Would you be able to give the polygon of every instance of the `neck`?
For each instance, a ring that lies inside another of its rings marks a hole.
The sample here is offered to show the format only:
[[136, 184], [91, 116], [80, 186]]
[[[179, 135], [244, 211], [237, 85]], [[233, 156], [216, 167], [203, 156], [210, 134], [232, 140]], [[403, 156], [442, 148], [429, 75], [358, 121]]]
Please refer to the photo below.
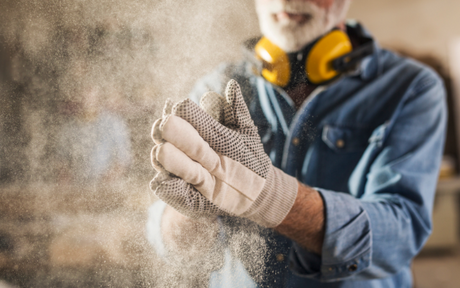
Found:
[[311, 93], [317, 86], [311, 85], [309, 85], [305, 83], [299, 83], [299, 84], [287, 90], [286, 91], [286, 92], [294, 102], [296, 109], [299, 109], [302, 104], [304, 101]]

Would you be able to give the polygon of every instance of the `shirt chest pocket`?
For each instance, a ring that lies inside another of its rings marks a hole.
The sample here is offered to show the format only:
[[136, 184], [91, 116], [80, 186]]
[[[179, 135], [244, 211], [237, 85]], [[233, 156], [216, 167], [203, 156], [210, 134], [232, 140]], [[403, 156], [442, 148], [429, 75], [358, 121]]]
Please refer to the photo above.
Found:
[[321, 136], [321, 140], [316, 143], [320, 144], [308, 152], [306, 159], [310, 160], [305, 162], [302, 169], [302, 177], [308, 184], [336, 191], [348, 192], [348, 181], [353, 171], [360, 160], [369, 144], [368, 140], [372, 132], [370, 129], [352, 127], [346, 126], [332, 125], [328, 124], [323, 127]]
[[363, 152], [369, 144], [369, 138], [372, 133], [371, 129], [341, 126], [328, 124], [323, 127], [322, 135], [322, 139], [323, 143], [335, 153], [344, 153]]

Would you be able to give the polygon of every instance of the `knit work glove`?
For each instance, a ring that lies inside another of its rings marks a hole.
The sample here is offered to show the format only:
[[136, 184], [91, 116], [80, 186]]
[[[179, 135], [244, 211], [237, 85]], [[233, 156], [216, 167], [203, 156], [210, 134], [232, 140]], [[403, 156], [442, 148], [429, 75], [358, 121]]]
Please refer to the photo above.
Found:
[[162, 138], [162, 134], [159, 128], [160, 123], [165, 119], [172, 115], [173, 103], [168, 98], [163, 109], [163, 117], [154, 122], [151, 135], [154, 141], [157, 145], [154, 146], [151, 153], [151, 164], [158, 173], [150, 183], [150, 187], [156, 196], [162, 200], [167, 204], [182, 214], [194, 219], [214, 218], [219, 215], [223, 216], [228, 214], [223, 211], [213, 204], [200, 193], [194, 186], [180, 178], [166, 171], [156, 158], [157, 150], [164, 141]]
[[[159, 143], [152, 151], [152, 163], [166, 175], [165, 170], [192, 185], [184, 187], [176, 187], [172, 191], [170, 181], [178, 181], [173, 177], [154, 182], [153, 188], [157, 196], [180, 212], [189, 209], [183, 214], [214, 215], [228, 214], [247, 218], [265, 227], [274, 227], [280, 224], [290, 210], [296, 198], [298, 186], [297, 180], [274, 167], [264, 151], [257, 129], [252, 120], [237, 83], [232, 79], [226, 87], [226, 99], [216, 93], [207, 93], [200, 103], [213, 114], [214, 118], [189, 99], [180, 102], [172, 107], [170, 114], [166, 113], [162, 119], [156, 121], [153, 128], [154, 142]], [[190, 205], [190, 199], [194, 199], [194, 204]], [[207, 202], [199, 196], [209, 200]]]

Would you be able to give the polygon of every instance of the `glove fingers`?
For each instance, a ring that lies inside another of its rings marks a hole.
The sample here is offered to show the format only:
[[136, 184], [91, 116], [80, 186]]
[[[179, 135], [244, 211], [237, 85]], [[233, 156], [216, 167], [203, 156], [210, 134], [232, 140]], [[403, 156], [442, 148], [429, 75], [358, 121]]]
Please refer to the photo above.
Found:
[[201, 192], [207, 199], [212, 199], [216, 180], [214, 176], [209, 173], [203, 166], [189, 158], [186, 154], [167, 141], [166, 143], [159, 145], [156, 151], [156, 158], [165, 170], [177, 176], [187, 182], [195, 186], [195, 188]]
[[[217, 153], [228, 157], [239, 162], [248, 168], [254, 171], [260, 175], [266, 175], [258, 173], [258, 162], [254, 160], [259, 156], [249, 157], [256, 151], [263, 151], [263, 147], [261, 143], [255, 126], [239, 130], [231, 130], [216, 121], [193, 102], [187, 99], [182, 102], [173, 109], [174, 114], [168, 117], [172, 119], [178, 116], [193, 126], [205, 142]], [[179, 137], [180, 125], [176, 126], [171, 124], [175, 121], [168, 123], [169, 119], [164, 125], [163, 134], [164, 139], [169, 138], [164, 135], [169, 134], [175, 137]], [[200, 160], [200, 163], [207, 167], [209, 171], [213, 171], [212, 165], [215, 163], [211, 161], [209, 165]], [[190, 139], [185, 139], [185, 145], [190, 145]]]
[[222, 124], [225, 125], [225, 106], [229, 106], [229, 105], [224, 97], [215, 92], [209, 92], [204, 95], [203, 96], [200, 101], [200, 106], [203, 110], [217, 121]]
[[174, 107], [174, 102], [169, 98], [168, 98], [165, 103], [165, 105], [163, 109], [163, 117], [164, 117], [172, 113], [173, 105]]
[[225, 94], [228, 102], [232, 108], [233, 116], [235, 124], [236, 127], [241, 129], [244, 128], [251, 128], [255, 127], [254, 123], [252, 119], [246, 104], [242, 95], [240, 87], [236, 81], [232, 79], [228, 83], [226, 87]]
[[226, 127], [219, 123], [192, 101], [190, 99], [186, 99], [175, 106], [173, 110], [173, 114], [185, 120], [193, 126], [199, 134], [217, 153], [223, 153], [219, 150], [235, 140], [238, 134], [237, 132]]
[[160, 126], [163, 119], [161, 118], [155, 121], [152, 127], [151, 136], [154, 142], [154, 143], [159, 144], [163, 143], [162, 132], [161, 134]]
[[165, 172], [160, 172], [151, 180], [150, 185], [150, 189], [153, 191], [155, 191], [163, 182], [168, 181], [172, 179], [174, 179], [169, 173]]
[[159, 173], [160, 173], [164, 172], [164, 168], [161, 165], [156, 158], [157, 148], [158, 150], [159, 145], [156, 145], [152, 148], [151, 153], [151, 163], [154, 169]]
[[213, 171], [219, 164], [219, 157], [215, 151], [203, 139], [191, 124], [179, 117], [171, 115], [163, 126], [162, 136], [164, 140], [172, 144], [187, 155], [187, 156], [196, 161], [209, 171]]
[[228, 215], [207, 199], [197, 190], [190, 184], [179, 178], [173, 178], [169, 180], [162, 182], [161, 185], [157, 186], [154, 193], [156, 196], [182, 214], [191, 218], [197, 219], [202, 218], [214, 218], [218, 215]]

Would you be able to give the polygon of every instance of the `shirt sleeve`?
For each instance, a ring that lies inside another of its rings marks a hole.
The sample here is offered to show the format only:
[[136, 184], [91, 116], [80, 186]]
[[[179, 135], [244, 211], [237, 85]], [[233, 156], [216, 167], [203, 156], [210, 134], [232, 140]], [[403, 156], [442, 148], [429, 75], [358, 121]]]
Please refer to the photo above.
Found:
[[423, 246], [431, 232], [431, 221], [432, 209], [444, 141], [447, 114], [443, 84], [438, 77], [429, 72], [418, 76], [413, 87], [407, 94], [394, 117], [374, 131], [367, 149], [351, 176], [349, 184], [352, 194], [361, 196], [357, 197], [348, 194], [317, 188], [323, 198], [325, 206], [325, 235], [321, 256], [313, 255], [295, 243], [291, 255], [291, 268], [297, 275], [318, 279], [322, 281], [338, 281], [346, 278], [357, 280], [384, 278], [396, 273], [409, 266], [412, 259]]

